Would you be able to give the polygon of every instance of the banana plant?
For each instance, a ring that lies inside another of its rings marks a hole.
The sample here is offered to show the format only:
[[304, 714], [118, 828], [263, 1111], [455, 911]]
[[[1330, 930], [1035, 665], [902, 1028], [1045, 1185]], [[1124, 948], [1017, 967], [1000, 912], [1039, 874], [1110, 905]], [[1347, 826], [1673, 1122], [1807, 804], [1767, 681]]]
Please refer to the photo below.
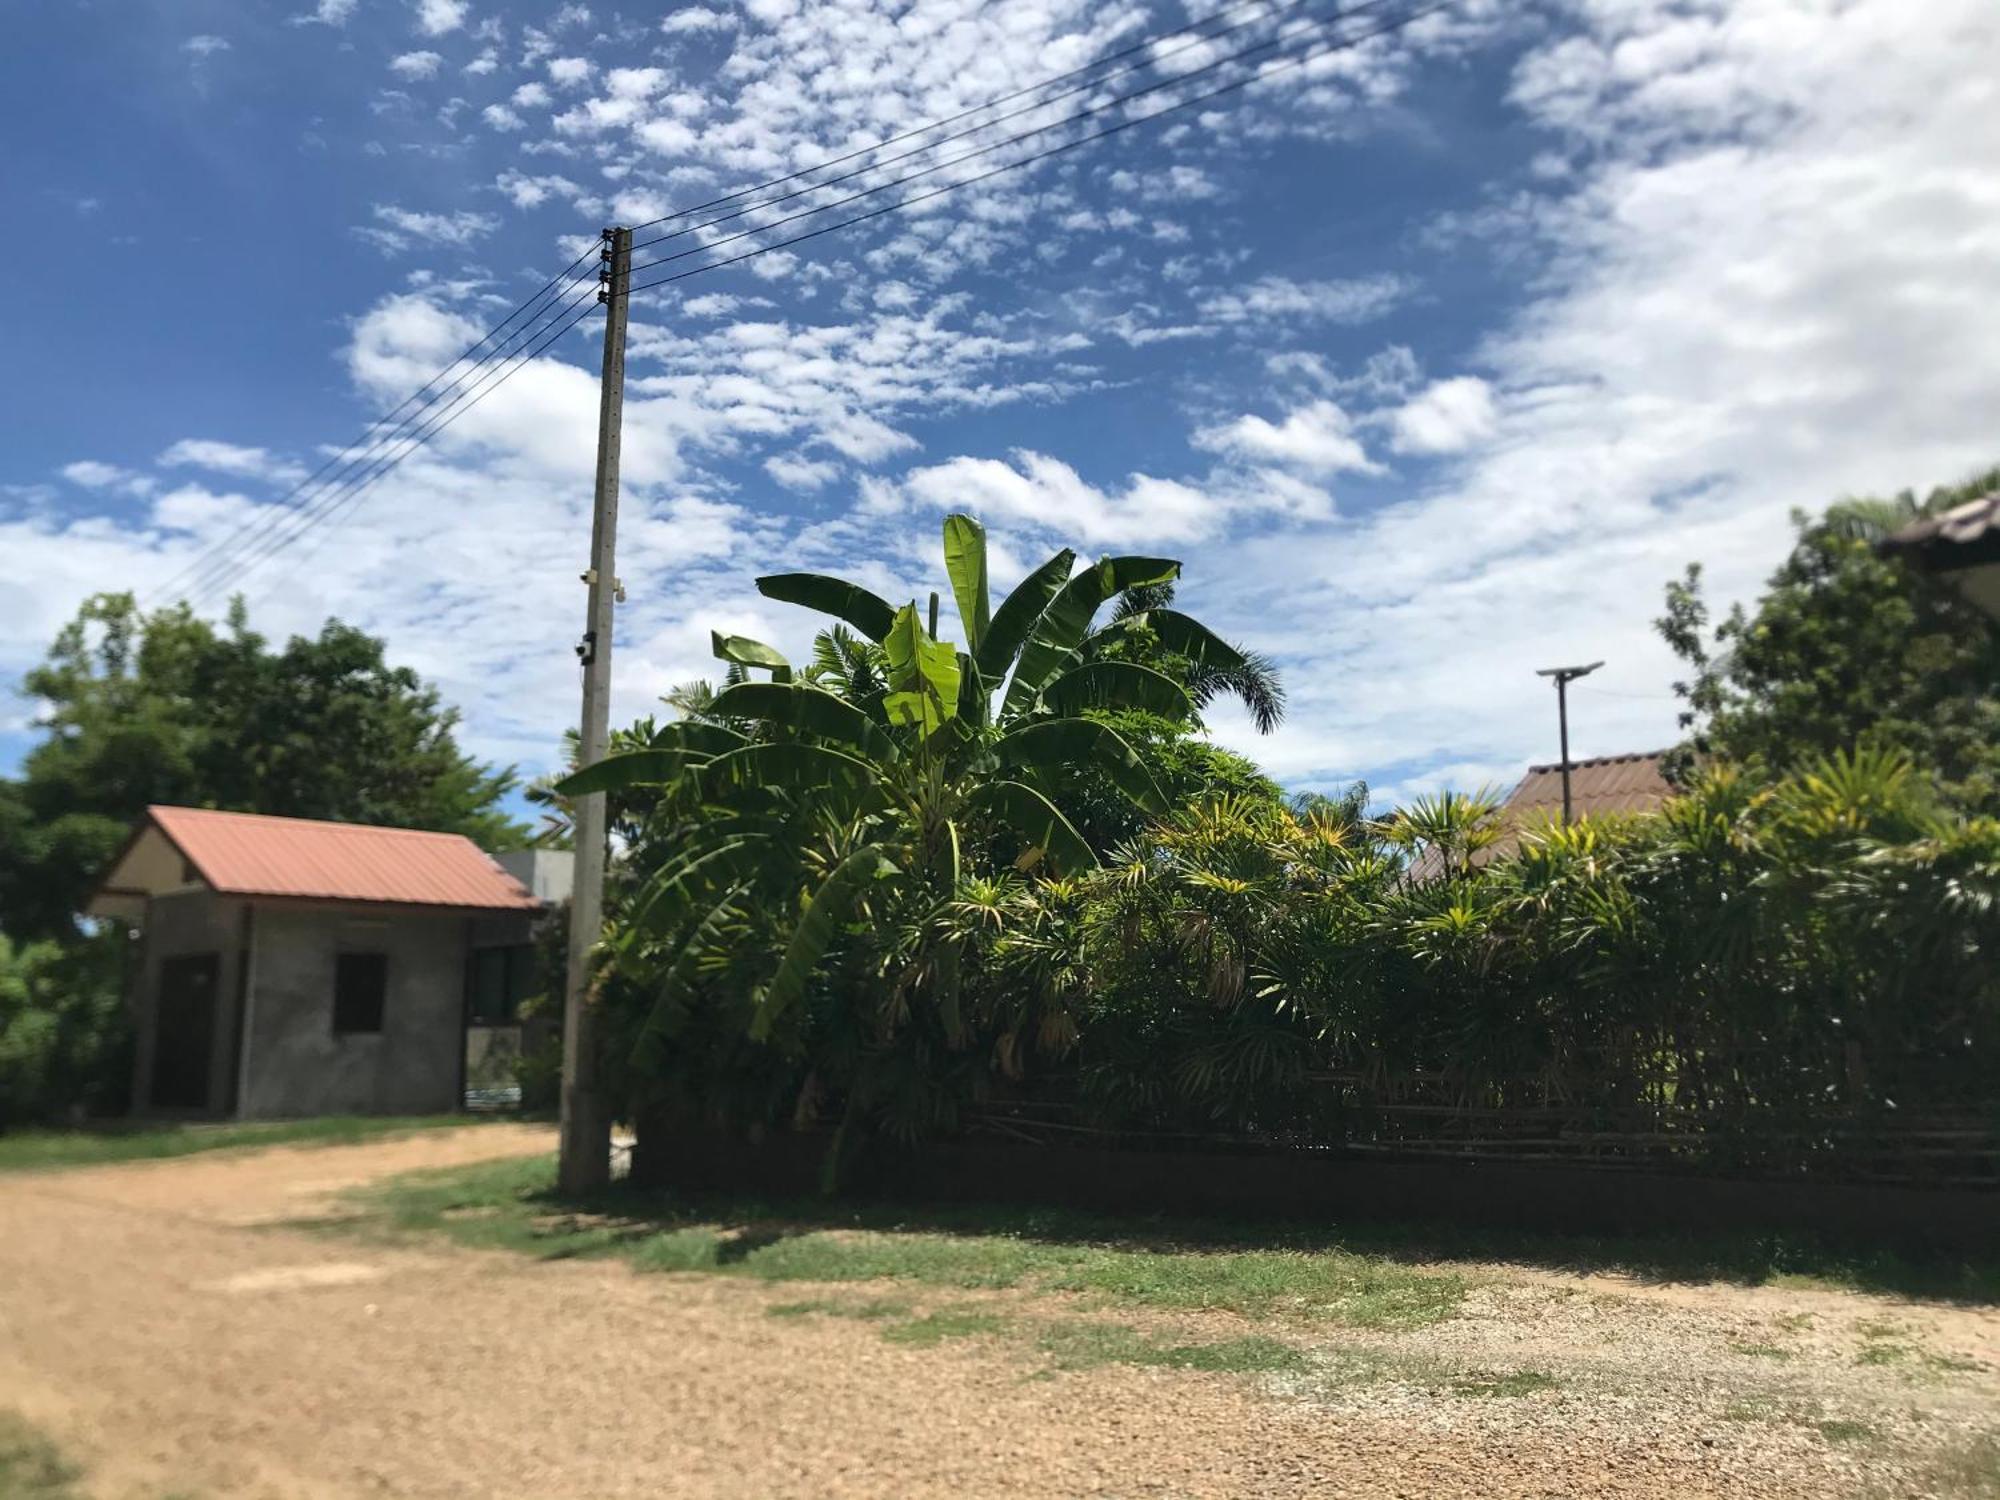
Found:
[[[1097, 857], [1062, 809], [1064, 779], [1092, 767], [1139, 808], [1161, 814], [1165, 801], [1137, 752], [1092, 710], [1135, 708], [1184, 721], [1194, 710], [1187, 688], [1163, 672], [1092, 649], [1092, 621], [1109, 600], [1178, 578], [1179, 562], [1143, 556], [1107, 557], [1082, 566], [1069, 548], [1049, 558], [992, 607], [984, 527], [967, 515], [949, 515], [943, 524], [944, 563], [966, 638], [961, 646], [937, 639], [914, 600], [898, 607], [857, 584], [824, 575], [786, 572], [757, 580], [765, 597], [817, 609], [838, 621], [802, 671], [768, 644], [718, 633], [712, 645], [735, 679], [703, 704], [702, 722], [665, 726], [649, 743], [580, 770], [560, 785], [566, 795], [650, 786], [673, 827], [677, 854], [636, 890], [610, 935], [613, 961], [660, 987], [656, 1018], [664, 1027], [704, 966], [700, 947], [731, 926], [728, 912], [766, 912], [779, 933], [750, 1011], [753, 1038], [784, 1040], [841, 933], [895, 921], [921, 928], [955, 899], [969, 867], [998, 859], [1025, 873], [1081, 872]], [[928, 993], [948, 1037], [961, 1032], [956, 945], [944, 938], [911, 962], [924, 981], [874, 986], [902, 1003], [914, 988]], [[1108, 628], [1127, 633], [1149, 627], [1187, 657], [1229, 665], [1241, 656], [1193, 619], [1166, 610], [1127, 616]], [[859, 681], [869, 690], [849, 699], [821, 684]], [[904, 1018], [899, 1009], [874, 1018], [888, 1030]]]

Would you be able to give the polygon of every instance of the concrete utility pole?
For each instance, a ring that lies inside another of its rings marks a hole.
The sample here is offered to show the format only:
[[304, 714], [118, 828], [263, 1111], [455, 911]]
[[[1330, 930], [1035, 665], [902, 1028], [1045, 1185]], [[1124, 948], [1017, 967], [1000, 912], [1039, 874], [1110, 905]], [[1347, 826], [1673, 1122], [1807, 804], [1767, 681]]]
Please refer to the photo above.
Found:
[[1536, 674], [1554, 679], [1558, 694], [1559, 708], [1561, 771], [1563, 798], [1563, 825], [1568, 826], [1572, 821], [1571, 765], [1568, 740], [1566, 692], [1569, 682], [1587, 675], [1604, 665], [1602, 660], [1585, 665], [1538, 669]]
[[[614, 607], [623, 593], [615, 572], [615, 558], [632, 230], [606, 229], [600, 301], [606, 304], [595, 494], [589, 570], [581, 576], [589, 588], [585, 632], [577, 650], [583, 669], [578, 766], [587, 767], [604, 758], [608, 746]], [[598, 1020], [588, 998], [591, 954], [600, 934], [608, 836], [605, 794], [592, 792], [576, 799], [573, 816], [575, 869], [567, 960], [558, 1186], [564, 1193], [583, 1193], [605, 1186], [609, 1182], [610, 1116], [598, 1083]]]

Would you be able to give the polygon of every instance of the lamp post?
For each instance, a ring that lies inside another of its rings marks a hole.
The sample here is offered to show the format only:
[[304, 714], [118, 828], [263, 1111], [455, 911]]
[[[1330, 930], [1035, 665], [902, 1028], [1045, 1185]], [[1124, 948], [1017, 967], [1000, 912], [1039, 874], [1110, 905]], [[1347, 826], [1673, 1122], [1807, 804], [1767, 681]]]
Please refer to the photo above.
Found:
[[1537, 669], [1536, 675], [1553, 679], [1558, 693], [1561, 759], [1560, 763], [1563, 797], [1563, 823], [1567, 827], [1572, 821], [1571, 767], [1567, 727], [1567, 687], [1570, 682], [1597, 670], [1605, 663], [1601, 660], [1584, 665]]

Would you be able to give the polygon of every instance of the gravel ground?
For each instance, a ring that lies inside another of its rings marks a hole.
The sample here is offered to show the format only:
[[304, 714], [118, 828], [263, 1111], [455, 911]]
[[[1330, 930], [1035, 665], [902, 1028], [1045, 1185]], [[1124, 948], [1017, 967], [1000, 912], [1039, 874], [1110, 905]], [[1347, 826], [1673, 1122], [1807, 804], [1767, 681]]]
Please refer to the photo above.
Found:
[[[1318, 1496], [1551, 1500], [1555, 1497], [1917, 1497], [1926, 1456], [2000, 1427], [2000, 1313], [1841, 1294], [1633, 1283], [1490, 1268], [1456, 1318], [1400, 1336], [1223, 1318], [1105, 1315], [1171, 1333], [1270, 1333], [1315, 1349], [1308, 1372], [1256, 1377], [1120, 1366], [1058, 1371], [1021, 1340], [967, 1339], [924, 1348], [893, 1344], [863, 1319], [767, 1315], [812, 1289], [706, 1276], [637, 1276], [613, 1261], [540, 1262], [447, 1248], [386, 1248], [280, 1226], [320, 1210], [337, 1190], [396, 1172], [551, 1149], [545, 1129], [492, 1125], [348, 1147], [284, 1149], [0, 1179], [0, 1404], [43, 1428], [89, 1470], [89, 1493], [103, 1497], [622, 1496]], [[994, 1303], [1023, 1316], [1079, 1316], [1062, 1298], [1002, 1293], [917, 1297], [924, 1305]], [[1479, 1382], [1524, 1370], [1551, 1378], [1504, 1394]]]

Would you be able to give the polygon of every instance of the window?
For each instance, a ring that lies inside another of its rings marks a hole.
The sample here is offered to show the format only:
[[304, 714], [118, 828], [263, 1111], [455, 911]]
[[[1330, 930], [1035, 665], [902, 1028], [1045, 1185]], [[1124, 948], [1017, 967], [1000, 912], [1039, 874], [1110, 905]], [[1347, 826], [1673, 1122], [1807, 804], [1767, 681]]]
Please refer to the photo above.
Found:
[[336, 958], [333, 1029], [336, 1034], [379, 1033], [383, 1028], [386, 993], [387, 955], [382, 953], [342, 952]]
[[520, 1005], [534, 992], [536, 952], [532, 944], [476, 948], [471, 954], [470, 1024], [482, 1026], [511, 1025], [518, 1021]]

